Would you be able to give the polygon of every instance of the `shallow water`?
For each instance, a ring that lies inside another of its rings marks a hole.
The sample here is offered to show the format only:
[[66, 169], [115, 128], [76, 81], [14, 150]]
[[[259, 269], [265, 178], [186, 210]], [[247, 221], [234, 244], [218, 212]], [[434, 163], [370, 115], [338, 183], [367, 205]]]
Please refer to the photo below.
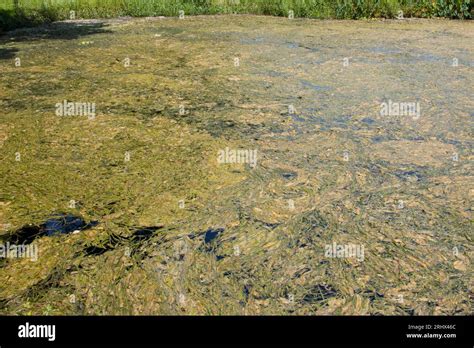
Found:
[[68, 234], [97, 226], [98, 221], [93, 221], [86, 223], [82, 217], [69, 214], [58, 213], [51, 216], [43, 223], [39, 225], [26, 225], [15, 231], [11, 231], [3, 236], [6, 241], [17, 244], [30, 244], [37, 238], [45, 236], [49, 237], [64, 234]]
[[[5, 284], [0, 286], [0, 298], [6, 301], [4, 313], [38, 313], [50, 303], [59, 303], [55, 313], [112, 314], [469, 314], [473, 290], [468, 275], [472, 254], [473, 143], [472, 58], [473, 23], [439, 20], [385, 21], [322, 21], [246, 16], [113, 20], [77, 26], [77, 22], [58, 23], [46, 28], [19, 31], [1, 39], [2, 48], [21, 58], [21, 67], [15, 67], [12, 54], [0, 59], [0, 98], [3, 111], [0, 124], [1, 168], [0, 223], [10, 226], [5, 231], [42, 223], [56, 210], [101, 223], [83, 231], [60, 238], [34, 238], [41, 251], [37, 263], [19, 259], [0, 268]], [[85, 116], [56, 116], [55, 105], [63, 100], [96, 103], [97, 114], [92, 120]], [[380, 104], [387, 101], [421, 103], [421, 117], [380, 115]], [[257, 163], [218, 163], [218, 153], [225, 148], [257, 151]], [[325, 247], [332, 244], [364, 246], [364, 258], [326, 256]], [[40, 298], [30, 298], [27, 290], [53, 272], [62, 274], [62, 285], [50, 284]], [[72, 291], [83, 305], [76, 307], [63, 300]], [[50, 224], [52, 233], [58, 229], [56, 220]], [[69, 201], [79, 202], [71, 209]], [[133, 226], [157, 226], [142, 229]]]

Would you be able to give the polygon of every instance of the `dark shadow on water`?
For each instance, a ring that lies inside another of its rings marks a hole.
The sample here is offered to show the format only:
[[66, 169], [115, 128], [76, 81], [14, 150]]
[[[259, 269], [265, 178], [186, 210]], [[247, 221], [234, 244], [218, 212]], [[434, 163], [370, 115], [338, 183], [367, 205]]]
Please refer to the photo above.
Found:
[[[20, 24], [10, 24], [16, 20], [6, 18], [5, 13], [9, 11], [0, 10], [0, 60], [4, 60], [13, 59], [19, 51], [16, 47], [1, 47], [6, 43], [15, 43], [28, 41], [45, 40], [73, 40], [97, 34], [110, 33], [112, 32], [104, 27], [108, 26], [101, 21], [78, 22], [59, 22], [39, 25], [34, 28], [30, 28], [35, 25], [30, 23], [26, 19], [26, 24], [22, 22], [25, 19], [20, 19]], [[21, 29], [7, 32], [2, 34], [2, 30], [8, 29], [13, 26], [13, 28], [22, 27]]]
[[99, 256], [105, 253], [105, 252], [115, 249], [111, 246], [107, 246], [101, 247], [93, 245], [87, 247], [82, 251], [85, 256]]
[[27, 225], [22, 227], [14, 232], [2, 237], [6, 240], [5, 241], [14, 244], [30, 244], [37, 238], [44, 236], [52, 236], [71, 233], [75, 231], [81, 231], [95, 226], [99, 223], [97, 221], [93, 221], [86, 223], [84, 219], [78, 216], [75, 216], [71, 214], [58, 213], [58, 214], [53, 215], [42, 224], [40, 225]]
[[71, 214], [57, 214], [51, 218], [46, 221], [42, 226], [44, 230], [44, 234], [47, 236], [52, 236], [60, 234], [68, 234], [77, 230], [81, 230], [95, 226], [99, 223], [96, 221], [91, 221], [90, 223], [86, 223], [81, 217], [75, 216]]
[[204, 241], [207, 244], [214, 240], [219, 234], [220, 233], [224, 231], [224, 229], [223, 228], [219, 228], [217, 229], [209, 229], [205, 232]]
[[189, 239], [194, 239], [202, 236], [203, 238], [203, 243], [201, 246], [201, 250], [207, 252], [214, 252], [216, 248], [217, 247], [218, 247], [220, 243], [216, 239], [219, 235], [225, 231], [225, 229], [223, 228], [210, 228], [205, 231], [202, 231], [188, 234]]
[[49, 12], [45, 10], [41, 10], [30, 13], [20, 10], [16, 11], [12, 10], [0, 10], [0, 41], [16, 41], [14, 42], [46, 39], [71, 40], [86, 36], [103, 33], [110, 33], [110, 30], [105, 29], [106, 24], [100, 20], [55, 22], [61, 19], [53, 12]]
[[22, 29], [6, 33], [0, 39], [18, 42], [40, 40], [72, 40], [87, 36], [105, 33], [110, 33], [112, 32], [104, 27], [108, 26], [102, 22], [59, 22], [45, 25], [34, 28]]
[[302, 301], [308, 303], [315, 303], [326, 300], [337, 295], [338, 292], [330, 285], [322, 284], [318, 284], [311, 288], [309, 292], [303, 297]]
[[0, 60], [7, 59], [12, 59], [16, 56], [16, 52], [18, 52], [18, 49], [14, 48], [4, 48], [0, 47]]
[[99, 256], [109, 251], [115, 250], [118, 247], [127, 245], [131, 247], [131, 251], [130, 255], [135, 254], [137, 247], [142, 243], [146, 241], [155, 236], [156, 232], [164, 228], [163, 224], [158, 226], [152, 226], [137, 228], [131, 236], [122, 236], [114, 234], [111, 234], [103, 240], [97, 244], [93, 245], [88, 245], [80, 252], [76, 256], [82, 255], [87, 256]]
[[146, 227], [136, 230], [131, 237], [132, 242], [138, 242], [146, 240], [152, 237], [155, 233], [157, 231], [163, 228], [165, 226], [149, 226], [151, 227]]

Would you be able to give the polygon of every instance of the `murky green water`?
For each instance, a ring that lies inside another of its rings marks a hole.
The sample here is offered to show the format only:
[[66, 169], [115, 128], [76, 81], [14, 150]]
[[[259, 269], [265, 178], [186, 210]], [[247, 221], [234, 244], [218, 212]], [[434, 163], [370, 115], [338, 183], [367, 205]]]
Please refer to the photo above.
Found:
[[[473, 143], [473, 23], [441, 20], [379, 21], [368, 22], [295, 20], [250, 16], [229, 16], [176, 19], [144, 19], [56, 23], [50, 27], [16, 32], [0, 39], [1, 159], [0, 221], [6, 234], [28, 224], [39, 225], [55, 212], [68, 212], [100, 223], [93, 228], [69, 235], [37, 238], [39, 261], [8, 259], [0, 267], [2, 311], [6, 313], [58, 314], [463, 314], [472, 312], [472, 223], [474, 184], [472, 175]], [[95, 103], [96, 116], [56, 116], [56, 104], [65, 101]], [[381, 115], [381, 103], [419, 103], [419, 115]], [[146, 238], [133, 238], [135, 230], [158, 225], [161, 229]], [[354, 254], [327, 254], [332, 245], [354, 247]], [[241, 149], [241, 157], [231, 155]]]

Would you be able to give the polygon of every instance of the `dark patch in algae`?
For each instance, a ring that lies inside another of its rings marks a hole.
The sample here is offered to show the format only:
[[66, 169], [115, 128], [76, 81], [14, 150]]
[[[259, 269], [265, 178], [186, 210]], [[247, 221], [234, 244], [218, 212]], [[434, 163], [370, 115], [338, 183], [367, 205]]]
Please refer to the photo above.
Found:
[[77, 230], [81, 231], [96, 226], [99, 221], [92, 221], [87, 224], [82, 217], [60, 213], [53, 216], [40, 225], [27, 225], [8, 235], [3, 237], [6, 241], [15, 244], [29, 244], [37, 238], [44, 236], [52, 236], [64, 234], [69, 234]]
[[322, 285], [318, 284], [311, 289], [309, 293], [306, 294], [303, 298], [303, 302], [312, 303], [323, 301], [332, 297], [335, 297], [337, 294], [337, 292], [332, 286], [328, 285]]

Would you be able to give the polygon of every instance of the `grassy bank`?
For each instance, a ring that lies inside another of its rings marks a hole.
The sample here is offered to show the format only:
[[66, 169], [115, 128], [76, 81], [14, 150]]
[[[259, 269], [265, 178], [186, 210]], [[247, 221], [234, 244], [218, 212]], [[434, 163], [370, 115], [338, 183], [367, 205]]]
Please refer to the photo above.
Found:
[[39, 23], [48, 22], [70, 18], [70, 11], [75, 11], [77, 18], [107, 18], [121, 16], [177, 16], [181, 9], [186, 15], [211, 14], [227, 14], [231, 13], [288, 16], [289, 11], [293, 11], [295, 17], [317, 18], [356, 19], [377, 17], [388, 18], [395, 18], [402, 10], [404, 17], [427, 17], [472, 18], [473, 7], [470, 0], [423, 0], [419, 1], [411, 0], [17, 0], [3, 0], [0, 4], [0, 29], [9, 30], [17, 27], [35, 25]]

